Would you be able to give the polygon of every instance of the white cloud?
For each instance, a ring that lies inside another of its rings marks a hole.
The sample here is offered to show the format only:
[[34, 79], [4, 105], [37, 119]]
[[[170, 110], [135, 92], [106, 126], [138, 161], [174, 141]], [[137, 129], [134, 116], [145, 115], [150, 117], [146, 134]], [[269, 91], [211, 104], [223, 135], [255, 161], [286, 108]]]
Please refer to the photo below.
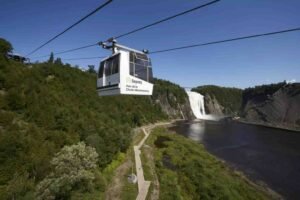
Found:
[[293, 79], [285, 81], [289, 84], [297, 82], [296, 81], [296, 79]]

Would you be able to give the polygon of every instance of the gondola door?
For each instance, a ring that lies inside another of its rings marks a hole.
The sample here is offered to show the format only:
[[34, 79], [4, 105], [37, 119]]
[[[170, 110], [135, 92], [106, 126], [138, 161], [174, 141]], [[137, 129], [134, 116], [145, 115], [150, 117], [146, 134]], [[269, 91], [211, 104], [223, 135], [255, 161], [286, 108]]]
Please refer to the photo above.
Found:
[[118, 86], [118, 85], [120, 81], [120, 72], [119, 68], [120, 64], [120, 54], [118, 54], [106, 60], [105, 65], [105, 76], [104, 81], [106, 86]]

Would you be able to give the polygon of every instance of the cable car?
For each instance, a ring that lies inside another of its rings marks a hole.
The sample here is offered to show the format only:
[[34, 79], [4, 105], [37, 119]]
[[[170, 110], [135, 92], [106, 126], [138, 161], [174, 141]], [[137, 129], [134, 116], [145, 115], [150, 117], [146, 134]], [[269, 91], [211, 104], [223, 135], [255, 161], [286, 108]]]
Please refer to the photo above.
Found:
[[23, 63], [28, 63], [30, 62], [29, 58], [27, 58], [19, 54], [15, 53], [9, 53], [11, 52], [7, 53], [7, 58], [8, 58], [15, 61]]
[[116, 43], [116, 41], [112, 39], [112, 45], [108, 45], [102, 42], [100, 44], [103, 48], [108, 49], [112, 49], [112, 55], [102, 60], [99, 67], [97, 81], [97, 90], [99, 96], [124, 95], [152, 95], [153, 89], [153, 76], [151, 62], [150, 58], [148, 56], [146, 51], [140, 51], [133, 49], [127, 47]]

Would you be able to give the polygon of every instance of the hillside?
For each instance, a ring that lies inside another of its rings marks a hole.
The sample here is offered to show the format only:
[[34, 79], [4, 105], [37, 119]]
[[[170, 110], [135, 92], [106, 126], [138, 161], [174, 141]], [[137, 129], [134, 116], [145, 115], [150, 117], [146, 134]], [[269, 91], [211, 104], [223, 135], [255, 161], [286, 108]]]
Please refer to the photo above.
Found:
[[205, 107], [207, 114], [226, 115], [237, 115], [239, 112], [241, 107], [242, 99], [242, 90], [237, 88], [231, 88], [212, 85], [207, 85], [203, 86], [199, 86], [191, 90], [201, 94], [204, 95], [205, 103]]
[[[98, 156], [96, 169], [90, 169], [97, 178], [93, 180], [91, 187], [84, 190], [80, 185], [86, 179], [81, 179], [63, 190], [55, 191], [64, 198], [69, 198], [74, 194], [92, 194], [96, 191], [104, 190], [106, 180], [96, 175], [102, 172], [112, 160], [117, 159], [120, 152], [125, 152], [131, 141], [133, 128], [141, 125], [175, 117], [164, 112], [160, 103], [150, 97], [130, 96], [98, 97], [96, 90], [96, 74], [85, 72], [60, 62], [34, 64], [30, 66], [8, 60], [0, 55], [0, 165], [0, 193], [1, 199], [33, 199], [38, 183], [53, 180], [54, 168], [56, 162], [54, 158], [63, 147], [87, 149], [83, 146], [73, 146], [81, 141], [89, 146], [94, 147]], [[171, 102], [165, 105], [172, 109], [185, 103], [186, 99], [181, 98], [182, 92], [178, 96], [177, 91], [169, 90], [169, 96], [176, 97], [163, 102]], [[174, 87], [171, 83], [156, 79], [160, 83], [155, 88], [155, 97], [165, 97], [164, 89], [160, 89], [161, 83], [170, 88]], [[58, 187], [67, 187], [63, 184]]]
[[187, 94], [180, 86], [169, 81], [157, 79], [155, 79], [154, 91], [152, 97], [152, 98], [156, 103], [160, 105], [164, 113], [165, 113], [172, 118], [176, 118], [193, 119], [195, 118], [193, 113], [192, 112]]

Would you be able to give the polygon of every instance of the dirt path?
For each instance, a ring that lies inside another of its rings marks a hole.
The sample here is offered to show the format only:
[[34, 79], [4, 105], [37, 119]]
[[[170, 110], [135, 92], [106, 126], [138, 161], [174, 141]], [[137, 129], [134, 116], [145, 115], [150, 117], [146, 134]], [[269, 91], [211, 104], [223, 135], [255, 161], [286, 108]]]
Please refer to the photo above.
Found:
[[112, 181], [108, 187], [105, 194], [105, 199], [108, 200], [121, 200], [121, 194], [123, 185], [123, 181], [121, 180], [128, 174], [126, 174], [132, 165], [132, 161], [129, 159], [125, 159], [127, 160], [116, 169], [114, 177], [113, 177]]
[[[167, 122], [165, 123], [157, 123], [153, 125], [145, 126], [141, 128], [145, 135], [144, 137], [137, 146], [134, 146], [135, 160], [137, 174], [138, 184], [139, 193], [136, 199], [139, 200], [144, 200], [146, 199], [151, 182], [145, 180], [144, 175], [142, 163], [140, 155], [141, 153], [141, 149], [148, 137], [151, 133], [152, 129], [158, 126], [161, 126], [168, 125], [172, 122]], [[154, 187], [154, 195], [151, 195], [151, 199], [158, 199], [159, 193], [159, 186], [158, 179], [156, 179]], [[155, 174], [155, 172], [154, 168], [151, 168], [151, 173]], [[150, 159], [154, 157], [148, 157]]]
[[[133, 164], [130, 157], [127, 155], [126, 161], [119, 166], [115, 171], [111, 182], [107, 188], [105, 195], [105, 200], [121, 200], [122, 198], [121, 194], [124, 183], [123, 181]], [[151, 133], [152, 129], [158, 126], [170, 125], [174, 121], [168, 122], [158, 123], [141, 127], [135, 129], [135, 133], [136, 133], [142, 130], [145, 135], [138, 144], [139, 145], [134, 146], [134, 151], [136, 155], [135, 157], [140, 155], [141, 151], [140, 150], [147, 138]], [[146, 198], [150, 185], [150, 181], [145, 181], [142, 169], [142, 163], [139, 157], [140, 161], [136, 166], [138, 180], [140, 179], [140, 183], [138, 182], [139, 187], [139, 193], [137, 199], [141, 200]], [[153, 182], [153, 189], [150, 195], [150, 200], [158, 200], [159, 196], [159, 184], [157, 176], [156, 177], [154, 166], [151, 166], [151, 170], [155, 177], [155, 179]], [[147, 159], [151, 159], [153, 164], [153, 159], [152, 150], [148, 149], [146, 155]]]
[[134, 146], [135, 161], [137, 174], [138, 189], [139, 193], [138, 192], [137, 200], [145, 200], [147, 196], [147, 195], [151, 182], [144, 179], [144, 175], [141, 158], [140, 156], [141, 152], [141, 148], [148, 137], [149, 136], [149, 132], [146, 131], [145, 128], [142, 128], [143, 132], [145, 135], [144, 137], [137, 146]]
[[159, 200], [159, 182], [158, 177], [155, 170], [155, 163], [153, 153], [154, 153], [152, 147], [145, 145], [142, 150], [144, 154], [149, 166], [150, 166], [150, 172], [152, 176], [152, 189], [148, 195], [150, 200]]

